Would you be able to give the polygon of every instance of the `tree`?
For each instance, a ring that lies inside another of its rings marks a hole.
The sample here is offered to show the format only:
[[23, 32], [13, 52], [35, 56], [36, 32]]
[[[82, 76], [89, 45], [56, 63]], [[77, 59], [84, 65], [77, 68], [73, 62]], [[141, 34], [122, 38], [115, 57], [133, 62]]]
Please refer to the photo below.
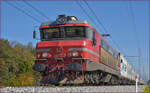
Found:
[[23, 45], [15, 41], [12, 41], [11, 43], [7, 40], [2, 39], [0, 40], [1, 44], [1, 53], [0, 57], [1, 67], [0, 73], [1, 72], [0, 82], [2, 86], [23, 86], [32, 85], [35, 78], [35, 73], [38, 74], [38, 73], [33, 71], [32, 67], [34, 63], [35, 57], [35, 48], [33, 47], [31, 42], [27, 45]]

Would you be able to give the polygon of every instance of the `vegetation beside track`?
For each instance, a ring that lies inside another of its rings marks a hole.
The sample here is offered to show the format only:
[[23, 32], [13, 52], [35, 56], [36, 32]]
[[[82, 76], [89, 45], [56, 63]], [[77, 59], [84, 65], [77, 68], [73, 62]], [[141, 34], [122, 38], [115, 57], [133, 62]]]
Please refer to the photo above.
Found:
[[144, 92], [142, 93], [150, 93], [150, 86], [147, 86], [144, 90]]
[[7, 40], [1, 39], [0, 41], [1, 45], [0, 50], [0, 60], [1, 64], [0, 69], [0, 82], [1, 86], [26, 86], [33, 85], [34, 83], [35, 78], [39, 77], [40, 76], [39, 73], [33, 71], [32, 68], [33, 63], [34, 65], [35, 53], [35, 48], [33, 47], [31, 42], [30, 41], [27, 45], [23, 45], [15, 41], [10, 42]]

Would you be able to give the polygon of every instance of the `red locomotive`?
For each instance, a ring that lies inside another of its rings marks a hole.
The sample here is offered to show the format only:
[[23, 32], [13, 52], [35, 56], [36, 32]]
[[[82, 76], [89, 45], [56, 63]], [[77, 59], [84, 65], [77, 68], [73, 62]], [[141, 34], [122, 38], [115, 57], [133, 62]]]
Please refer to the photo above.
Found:
[[75, 16], [71, 16], [59, 15], [55, 22], [46, 22], [41, 24], [40, 29], [40, 34], [41, 40], [38, 44], [37, 42], [36, 51], [36, 58], [35, 63], [33, 67], [34, 70], [37, 71], [41, 72], [42, 78], [42, 83], [47, 84], [60, 84], [58, 83], [69, 84], [76, 83], [81, 84], [85, 83], [86, 84], [122, 84], [123, 78], [121, 78], [120, 73], [120, 54], [111, 47], [103, 38], [87, 21], [83, 20], [78, 20]]

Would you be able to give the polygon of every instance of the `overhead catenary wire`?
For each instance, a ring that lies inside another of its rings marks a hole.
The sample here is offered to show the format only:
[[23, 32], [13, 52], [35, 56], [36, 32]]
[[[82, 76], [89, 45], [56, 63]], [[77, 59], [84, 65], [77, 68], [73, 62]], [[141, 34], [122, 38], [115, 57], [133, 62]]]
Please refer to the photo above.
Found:
[[33, 9], [39, 14], [49, 20], [52, 20], [48, 17], [41, 11], [28, 2], [26, 1], [28, 0], [23, 0], [25, 4], [32, 8]]
[[131, 13], [131, 17], [133, 18], [131, 18], [133, 26], [133, 29], [132, 32], [133, 30], [135, 34], [133, 35], [135, 35], [135, 39], [137, 43], [137, 46], [141, 47], [138, 45], [140, 45], [139, 36], [137, 32], [136, 25], [135, 17], [134, 14], [132, 4], [130, 1], [128, 5], [129, 5], [129, 8]]
[[139, 47], [141, 47], [138, 33], [136, 27], [136, 23], [134, 14], [132, 4], [133, 3], [129, 2], [129, 7], [131, 14], [133, 27], [133, 30], [132, 31], [136, 34], [134, 34], [137, 46], [138, 46], [139, 50], [141, 50], [141, 48]]
[[40, 22], [41, 24], [41, 21], [30, 14], [18, 7], [9, 2], [6, 1], [6, 3], [12, 7], [13, 7], [24, 14], [32, 19], [37, 22]]
[[99, 19], [95, 12], [94, 11], [90, 6], [86, 0], [83, 0], [90, 10], [97, 20], [99, 24], [100, 24], [106, 33], [108, 33], [108, 32], [105, 27]]
[[86, 11], [82, 6], [80, 3], [82, 2], [76, 1], [76, 2], [78, 5], [87, 16], [93, 23], [93, 25], [94, 23], [96, 27], [100, 29], [98, 25], [96, 24], [94, 20]]
[[138, 63], [139, 71], [140, 76], [141, 74], [141, 62], [140, 64], [141, 58], [140, 59], [141, 55], [141, 50], [140, 46], [141, 48], [140, 43], [139, 37], [136, 27], [136, 23], [134, 14], [132, 4], [130, 0], [129, 2], [128, 6], [129, 4], [129, 10], [130, 8], [132, 22], [133, 26], [133, 30], [132, 30], [135, 34], [134, 35], [138, 49], [139, 55]]
[[34, 13], [32, 9], [30, 7], [26, 6], [25, 2], [23, 6], [23, 2], [20, 3], [18, 2], [15, 3], [14, 1], [13, 4], [14, 4], [18, 7], [22, 7], [20, 8], [25, 11], [29, 14], [30, 14], [38, 19], [42, 21], [42, 20], [46, 19], [38, 14]]
[[[89, 9], [95, 17], [95, 18], [97, 21], [102, 27], [104, 31], [104, 33], [108, 33], [109, 32], [105, 27], [103, 23], [101, 22], [99, 18], [94, 11], [90, 6], [86, 0], [83, 0]], [[120, 47], [113, 39], [111, 35], [110, 38], [110, 39], [115, 46], [116, 44], [116, 48], [117, 47], [119, 51], [121, 51], [125, 53], [123, 50], [122, 51]], [[81, 9], [83, 9], [82, 6]], [[86, 15], [88, 15], [87, 13]]]

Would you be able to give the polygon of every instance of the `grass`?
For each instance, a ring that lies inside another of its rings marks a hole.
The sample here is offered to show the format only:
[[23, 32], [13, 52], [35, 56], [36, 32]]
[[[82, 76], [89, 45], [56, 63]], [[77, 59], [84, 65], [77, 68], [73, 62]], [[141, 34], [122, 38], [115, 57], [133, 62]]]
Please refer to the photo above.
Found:
[[144, 92], [142, 93], [150, 93], [150, 86], [147, 86], [144, 90]]

